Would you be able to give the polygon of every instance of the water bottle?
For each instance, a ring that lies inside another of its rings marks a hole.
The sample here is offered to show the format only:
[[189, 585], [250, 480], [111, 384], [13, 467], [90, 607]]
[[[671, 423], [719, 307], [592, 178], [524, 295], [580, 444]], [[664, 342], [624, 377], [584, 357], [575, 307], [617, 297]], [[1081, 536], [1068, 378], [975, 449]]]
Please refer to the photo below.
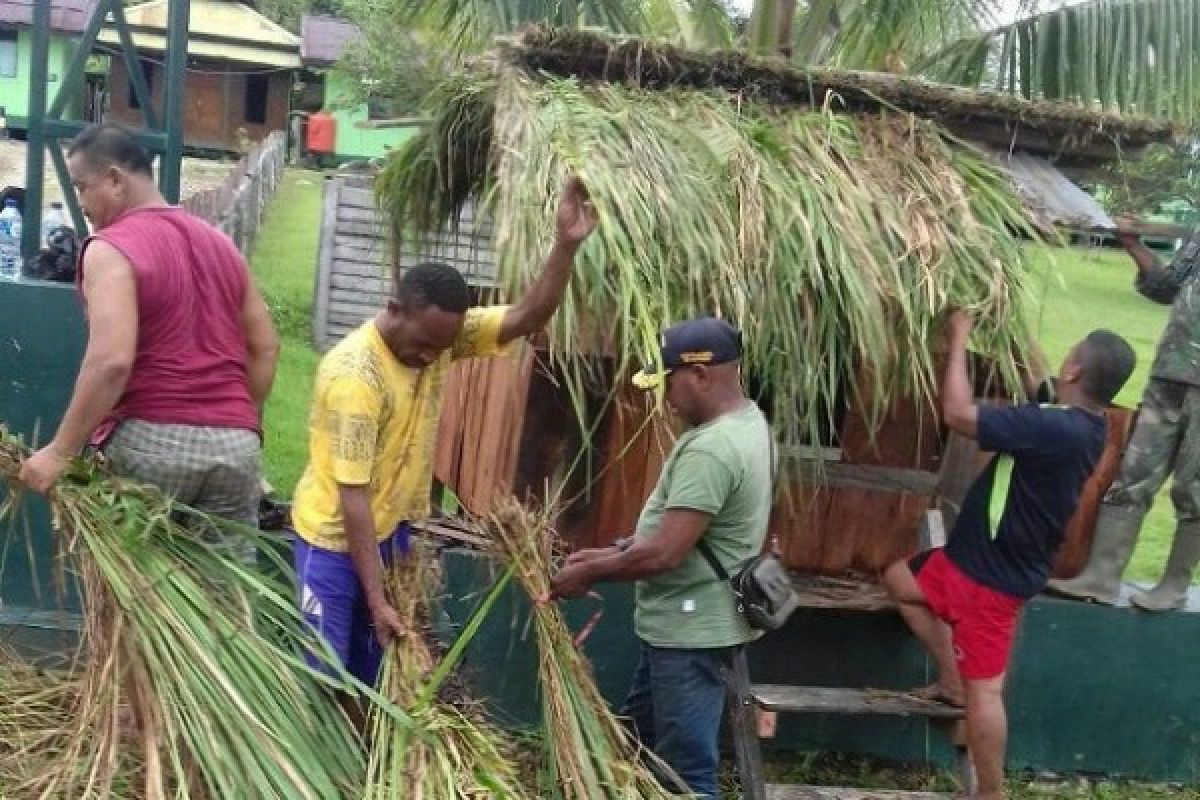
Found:
[[63, 208], [62, 202], [52, 202], [49, 209], [43, 217], [40, 234], [40, 246], [48, 249], [50, 236], [54, 231], [62, 227], [67, 227], [67, 223]]
[[20, 280], [22, 268], [21, 243], [22, 229], [22, 219], [15, 200], [10, 198], [5, 201], [3, 211], [0, 211], [0, 280], [15, 281]]

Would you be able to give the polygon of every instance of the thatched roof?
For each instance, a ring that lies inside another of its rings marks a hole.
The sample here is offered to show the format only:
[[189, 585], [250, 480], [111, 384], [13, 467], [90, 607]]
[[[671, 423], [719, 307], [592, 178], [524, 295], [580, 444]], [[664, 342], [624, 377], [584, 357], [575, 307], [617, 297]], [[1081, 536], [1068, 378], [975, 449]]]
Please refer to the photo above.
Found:
[[[1007, 173], [980, 149], [905, 111], [845, 114], [825, 106], [789, 106], [676, 83], [657, 88], [536, 73], [509, 59], [522, 50], [509, 48], [493, 66], [452, 77], [430, 94], [430, 125], [390, 158], [375, 188], [405, 244], [429, 245], [468, 202], [490, 218], [501, 287], [518, 291], [538, 274], [550, 241], [557, 195], [568, 172], [581, 177], [599, 214], [599, 228], [580, 253], [568, 297], [549, 326], [550, 358], [562, 371], [585, 430], [593, 430], [595, 406], [582, 389], [589, 384], [611, 398], [612, 380], [655, 356], [662, 326], [701, 313], [719, 314], [748, 332], [745, 366], [770, 391], [763, 395], [781, 444], [790, 448], [819, 441], [835, 411], [848, 401], [876, 425], [890, 402], [904, 394], [932, 403], [938, 378], [929, 342], [949, 307], [969, 308], [980, 320], [975, 342], [997, 362], [1006, 386], [1019, 386], [1017, 365], [1028, 340], [1026, 309], [1029, 276], [1018, 234], [1032, 232], [1030, 219]], [[599, 353], [614, 356], [611, 371], [586, 357]]]
[[1169, 121], [1130, 117], [1063, 104], [1031, 101], [1014, 95], [939, 84], [908, 76], [794, 66], [780, 59], [754, 57], [742, 51], [699, 52], [682, 49], [666, 43], [580, 31], [535, 27], [501, 43], [506, 60], [536, 72], [584, 80], [633, 84], [652, 89], [672, 87], [725, 90], [743, 98], [779, 107], [839, 107], [852, 112], [895, 108], [931, 119], [963, 138], [1005, 149], [1017, 149], [1047, 155], [1062, 163], [1092, 163], [1111, 160], [1152, 143], [1170, 140], [1175, 134]]

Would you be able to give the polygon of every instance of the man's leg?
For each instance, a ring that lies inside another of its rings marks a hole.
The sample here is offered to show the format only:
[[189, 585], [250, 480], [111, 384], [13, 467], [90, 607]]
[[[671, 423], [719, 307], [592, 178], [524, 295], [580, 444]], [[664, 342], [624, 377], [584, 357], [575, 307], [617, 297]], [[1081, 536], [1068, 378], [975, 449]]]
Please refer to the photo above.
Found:
[[1165, 611], [1181, 608], [1186, 604], [1188, 592], [1196, 566], [1200, 559], [1200, 387], [1187, 387], [1180, 442], [1170, 466], [1174, 478], [1171, 493], [1177, 523], [1172, 545], [1162, 577], [1156, 587], [1148, 592], [1136, 594], [1132, 599], [1134, 605], [1145, 611]]
[[1003, 697], [1004, 674], [995, 677], [981, 680], [966, 679], [965, 683], [966, 705], [966, 722], [968, 747], [975, 769], [978, 786], [976, 796], [977, 800], [1001, 800], [1004, 796], [1004, 768], [1007, 732], [1006, 714]]
[[949, 626], [932, 612], [907, 559], [892, 564], [883, 574], [883, 583], [893, 600], [897, 603], [899, 612], [916, 637], [933, 657], [937, 668], [936, 682], [924, 692], [932, 698], [961, 706], [964, 702], [963, 684], [959, 674]]
[[722, 658], [726, 650], [648, 648], [648, 654], [655, 737], [654, 752], [673, 769], [693, 793], [704, 800], [719, 798], [717, 782], [719, 729], [726, 698], [726, 685], [722, 673]]
[[639, 656], [629, 691], [618, 713], [623, 718], [628, 721], [629, 727], [644, 747], [654, 751], [655, 738], [652, 697], [650, 678], [650, 658], [647, 645], [642, 641], [639, 650]]

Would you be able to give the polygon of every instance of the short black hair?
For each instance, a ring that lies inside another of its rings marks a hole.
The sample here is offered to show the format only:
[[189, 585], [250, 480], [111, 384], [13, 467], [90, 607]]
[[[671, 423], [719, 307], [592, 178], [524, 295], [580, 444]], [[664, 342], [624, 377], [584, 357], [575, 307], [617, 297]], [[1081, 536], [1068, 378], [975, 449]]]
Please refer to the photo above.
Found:
[[471, 305], [471, 296], [469, 288], [462, 274], [454, 268], [446, 264], [438, 262], [425, 262], [406, 269], [402, 272], [396, 287], [395, 298], [400, 303], [422, 308], [432, 305], [446, 312], [465, 313]]
[[129, 172], [153, 178], [152, 158], [149, 153], [128, 129], [109, 123], [89, 125], [70, 142], [67, 155], [73, 156], [79, 154], [83, 155], [91, 167], [98, 169], [104, 169], [111, 166], [117, 166]]
[[1078, 356], [1083, 373], [1083, 388], [1093, 400], [1106, 406], [1110, 404], [1129, 378], [1136, 364], [1136, 353], [1129, 343], [1121, 336], [1111, 331], [1102, 329], [1093, 331], [1083, 340]]

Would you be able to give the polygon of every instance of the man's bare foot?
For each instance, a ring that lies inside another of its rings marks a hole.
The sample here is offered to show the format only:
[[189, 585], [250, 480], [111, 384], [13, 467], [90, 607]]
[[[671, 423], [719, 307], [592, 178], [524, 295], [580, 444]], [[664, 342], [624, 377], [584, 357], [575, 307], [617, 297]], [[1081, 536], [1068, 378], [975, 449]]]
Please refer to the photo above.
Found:
[[[908, 694], [923, 700], [952, 706], [958, 708], [965, 707], [965, 690], [960, 686], [946, 686], [940, 683], [935, 683], [928, 686], [911, 690]], [[971, 800], [994, 800], [991, 798], [976, 798], [972, 796]]]
[[999, 792], [991, 792], [971, 794], [964, 794], [960, 793], [954, 795], [954, 800], [1005, 800], [1005, 793], [1001, 791]]

